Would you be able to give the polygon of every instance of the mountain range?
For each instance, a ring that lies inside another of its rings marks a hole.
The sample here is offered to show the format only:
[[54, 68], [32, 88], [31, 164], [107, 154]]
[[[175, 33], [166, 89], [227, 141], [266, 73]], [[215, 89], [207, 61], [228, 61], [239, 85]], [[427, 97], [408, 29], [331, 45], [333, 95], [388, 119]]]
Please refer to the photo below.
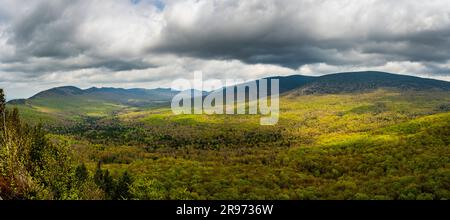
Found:
[[[369, 71], [365, 72], [351, 72], [331, 74], [318, 77], [298, 75], [269, 77], [265, 79], [278, 79], [280, 83], [280, 93], [284, 93], [295, 90], [295, 92], [302, 94], [324, 94], [347, 93], [368, 91], [380, 88], [390, 88], [404, 90], [437, 90], [450, 91], [450, 82], [411, 76], [388, 73], [382, 72]], [[44, 99], [66, 97], [82, 97], [86, 99], [97, 99], [135, 106], [149, 105], [168, 101], [179, 92], [168, 88], [146, 89], [136, 88], [132, 89], [114, 88], [99, 88], [93, 87], [85, 90], [72, 86], [65, 86], [63, 87], [58, 87], [43, 91], [27, 99], [21, 99], [11, 100], [9, 104], [23, 104], [29, 101]], [[207, 94], [207, 92], [202, 93]]]
[[[109, 115], [115, 111], [120, 111], [127, 108], [141, 109], [168, 106], [171, 100], [180, 91], [175, 91], [167, 88], [147, 89], [100, 88], [93, 87], [85, 90], [71, 86], [64, 86], [50, 89], [39, 93], [27, 99], [10, 100], [8, 105], [22, 108], [22, 112], [31, 112], [50, 113], [64, 115], [79, 115], [102, 116]], [[423, 91], [450, 91], [450, 82], [382, 72], [366, 71], [368, 72], [353, 72], [339, 73], [321, 76], [307, 76], [299, 75], [270, 77], [265, 79], [278, 79], [280, 84], [280, 91], [281, 95], [338, 94], [347, 93], [366, 92], [382, 88], [385, 89]], [[202, 92], [204, 96], [208, 92]]]

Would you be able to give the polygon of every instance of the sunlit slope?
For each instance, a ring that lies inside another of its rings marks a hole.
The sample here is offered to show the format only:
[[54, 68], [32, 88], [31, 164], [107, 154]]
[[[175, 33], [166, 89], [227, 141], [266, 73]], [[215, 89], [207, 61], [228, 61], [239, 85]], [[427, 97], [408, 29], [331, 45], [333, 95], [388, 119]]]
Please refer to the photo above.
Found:
[[[450, 176], [449, 160], [450, 156], [450, 113], [440, 113], [430, 116], [422, 116], [392, 125], [380, 123], [377, 129], [363, 131], [357, 130], [347, 133], [331, 133], [319, 135], [308, 143], [299, 143], [291, 146], [275, 145], [276, 140], [266, 140], [262, 143], [256, 142], [249, 144], [242, 141], [242, 148], [230, 148], [222, 144], [206, 151], [193, 144], [185, 146], [178, 150], [174, 148], [151, 149], [139, 147], [90, 147], [82, 148], [84, 157], [93, 159], [90, 166], [95, 167], [96, 160], [103, 160], [106, 168], [119, 172], [129, 170], [137, 177], [134, 187], [145, 190], [140, 191], [139, 198], [144, 199], [446, 199], [450, 198], [449, 182]], [[235, 131], [244, 134], [250, 134], [247, 128]], [[171, 136], [171, 138], [187, 138], [182, 136]], [[210, 134], [218, 131], [210, 128]], [[184, 133], [184, 129], [177, 132]]]
[[[374, 111], [381, 113], [394, 107], [397, 112], [404, 111], [406, 115], [412, 113], [410, 105], [419, 105], [412, 107], [413, 112], [420, 106], [426, 107], [435, 104], [432, 100], [440, 99], [444, 93], [450, 93], [450, 82], [379, 72], [354, 72], [352, 73], [339, 73], [316, 77], [295, 75], [284, 77], [272, 77], [268, 79], [278, 79], [280, 84], [280, 92], [283, 97], [289, 97], [289, 99], [284, 98], [281, 107], [284, 112], [284, 118], [293, 117], [299, 119], [303, 116], [311, 113], [303, 112], [311, 107], [315, 109], [322, 102], [335, 99], [339, 102], [345, 102], [345, 108], [353, 105], [354, 109], [348, 109], [359, 116]], [[19, 107], [25, 112], [24, 117], [30, 121], [56, 122], [61, 121], [76, 121], [88, 117], [94, 117], [99, 118], [163, 107], [168, 107], [172, 98], [178, 92], [167, 89], [130, 89], [108, 88], [92, 88], [84, 90], [70, 86], [55, 88], [41, 92], [26, 100], [13, 100], [8, 104], [12, 107]], [[238, 122], [243, 123], [247, 120], [256, 121], [254, 117], [240, 116], [205, 116], [177, 116], [176, 119], [181, 122], [189, 123], [189, 121], [215, 119], [209, 121]], [[378, 90], [394, 92], [401, 95], [393, 96], [386, 93], [378, 94], [381, 99], [356, 99], [362, 94], [371, 94]], [[159, 115], [149, 119], [147, 121], [161, 122]], [[342, 105], [330, 105], [326, 108], [337, 110]], [[324, 98], [320, 98], [320, 95], [337, 95]], [[441, 106], [441, 110], [449, 109], [449, 106]], [[340, 114], [353, 115], [341, 112]], [[295, 111], [290, 110], [295, 107]]]
[[280, 99], [281, 110], [279, 123], [274, 126], [259, 126], [260, 115], [173, 115], [169, 108], [162, 108], [118, 113], [115, 118], [107, 117], [83, 124], [53, 137], [70, 144], [93, 173], [99, 161], [112, 173], [130, 172], [134, 176], [133, 191], [138, 199], [450, 199], [449, 139], [450, 135], [450, 94], [445, 92], [406, 91], [387, 89], [381, 89], [369, 92], [342, 94], [300, 95], [288, 93]]
[[70, 122], [78, 121], [83, 118], [90, 117], [106, 117], [115, 115], [120, 111], [124, 111], [140, 109], [146, 109], [163, 105], [167, 105], [176, 92], [166, 89], [156, 89], [152, 90], [138, 89], [93, 88], [84, 90], [74, 87], [58, 87], [37, 94], [29, 99], [23, 100], [14, 100], [8, 103], [10, 107], [17, 107], [24, 112], [23, 117], [29, 121], [42, 121], [43, 123]]
[[[365, 132], [410, 120], [417, 117], [450, 111], [450, 94], [445, 92], [396, 91], [380, 89], [372, 92], [332, 95], [302, 95], [288, 94], [280, 98], [280, 116], [279, 123], [271, 128], [281, 130], [285, 135], [292, 136], [292, 140], [300, 143], [310, 142], [325, 136], [337, 134], [346, 134], [356, 132]], [[231, 128], [236, 128], [249, 130], [253, 129], [257, 130], [264, 126], [259, 125], [261, 115], [174, 115], [169, 107], [145, 111], [123, 113], [119, 115], [119, 119], [126, 123], [143, 123], [148, 126], [158, 127], [171, 126], [188, 129], [193, 126], [200, 130]]]
[[28, 100], [23, 104], [11, 104], [7, 107], [17, 107], [21, 112], [24, 119], [31, 122], [41, 122], [44, 124], [48, 124], [72, 122], [80, 120], [83, 117], [105, 117], [110, 115], [115, 111], [123, 110], [126, 106], [116, 103], [107, 102], [103, 100], [93, 99], [87, 99], [79, 97], [60, 97], [53, 97], [49, 98], [45, 97]]

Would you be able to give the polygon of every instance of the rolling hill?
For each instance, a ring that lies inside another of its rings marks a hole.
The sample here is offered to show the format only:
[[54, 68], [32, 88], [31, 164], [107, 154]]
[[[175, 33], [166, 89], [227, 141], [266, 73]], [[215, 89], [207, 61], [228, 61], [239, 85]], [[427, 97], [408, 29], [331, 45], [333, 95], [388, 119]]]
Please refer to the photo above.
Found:
[[123, 111], [129, 109], [145, 109], [168, 105], [173, 96], [179, 92], [168, 89], [131, 89], [109, 88], [90, 88], [85, 90], [71, 86], [64, 86], [50, 89], [37, 94], [28, 99], [12, 100], [7, 103], [11, 107], [17, 107], [22, 113], [23, 117], [28, 118], [32, 121], [36, 120], [49, 123], [54, 122], [69, 121], [73, 121], [85, 116], [96, 117], [102, 117], [112, 115], [119, 111]]
[[368, 71], [366, 72], [352, 72], [331, 74], [318, 77], [302, 86], [296, 91], [302, 94], [327, 94], [346, 93], [370, 91], [382, 88], [388, 88], [400, 90], [409, 90], [420, 91], [431, 90], [450, 91], [450, 82], [404, 75], [393, 74], [382, 72]]
[[[164, 107], [168, 107], [173, 96], [180, 92], [169, 89], [132, 89], [110, 88], [90, 88], [85, 90], [71, 86], [64, 86], [51, 89], [41, 92], [28, 99], [13, 100], [8, 103], [10, 107], [18, 107], [23, 113], [24, 117], [30, 116], [30, 118], [48, 121], [49, 119], [74, 120], [87, 116], [92, 117], [103, 117], [126, 111], [141, 111], [151, 108]], [[410, 76], [379, 72], [367, 71], [369, 72], [357, 72], [339, 73], [315, 77], [309, 76], [296, 75], [281, 77], [270, 77], [266, 79], [278, 79], [280, 83], [280, 93], [283, 95], [296, 96], [318, 94], [341, 94], [374, 91], [378, 89], [385, 89], [399, 91], [436, 91], [445, 92], [450, 91], [450, 82], [422, 78]], [[201, 94], [205, 95], [208, 93], [204, 92]]]
[[[316, 77], [312, 76], [306, 76], [298, 75], [269, 77], [264, 79], [278, 79], [280, 87], [279, 90], [280, 94], [287, 93], [292, 93], [298, 95], [323, 94], [337, 94], [373, 91], [377, 89], [390, 89], [406, 91], [408, 90], [419, 91], [427, 91], [431, 90], [438, 91], [450, 91], [450, 82], [404, 75], [372, 71], [366, 71], [364, 72], [350, 72], [330, 74]], [[253, 82], [247, 82], [249, 83], [240, 84], [240, 86], [246, 86]], [[255, 82], [258, 84], [258, 80]]]
[[156, 89], [132, 89], [110, 88], [98, 88], [94, 87], [84, 90], [71, 86], [67, 86], [65, 87], [59, 87], [44, 91], [37, 94], [26, 101], [31, 102], [36, 102], [42, 100], [49, 100], [63, 98], [72, 98], [88, 100], [94, 100], [116, 104], [131, 106], [151, 106], [155, 104], [162, 103], [170, 101], [173, 96], [179, 92], [169, 89], [164, 89], [160, 88]]

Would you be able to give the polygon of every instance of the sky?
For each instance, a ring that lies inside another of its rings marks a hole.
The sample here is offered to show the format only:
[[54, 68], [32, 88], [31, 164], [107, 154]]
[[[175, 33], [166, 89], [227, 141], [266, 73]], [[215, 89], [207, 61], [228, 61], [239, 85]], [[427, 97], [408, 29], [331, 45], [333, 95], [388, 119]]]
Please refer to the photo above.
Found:
[[83, 88], [98, 87], [145, 88], [170, 87], [172, 81], [179, 78], [192, 78], [194, 71], [202, 71], [205, 79], [238, 79], [249, 80], [276, 75], [318, 75], [349, 71], [374, 70], [432, 78], [450, 81], [450, 5], [448, 0], [214, 0], [58, 0], [0, 0], [0, 87], [5, 89], [8, 99], [29, 97], [38, 92], [52, 87], [71, 85]]

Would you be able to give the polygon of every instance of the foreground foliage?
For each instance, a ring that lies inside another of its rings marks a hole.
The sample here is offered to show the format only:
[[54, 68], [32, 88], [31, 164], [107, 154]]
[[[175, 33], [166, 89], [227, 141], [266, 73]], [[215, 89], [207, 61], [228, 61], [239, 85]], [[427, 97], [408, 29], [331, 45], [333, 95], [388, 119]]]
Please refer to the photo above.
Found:
[[[117, 186], [113, 185], [113, 189], [105, 190], [100, 183], [97, 185], [97, 178], [90, 175], [84, 164], [76, 166], [77, 162], [73, 158], [73, 153], [68, 144], [64, 143], [52, 143], [41, 126], [31, 126], [25, 123], [20, 120], [19, 113], [16, 108], [11, 111], [6, 109], [3, 91], [0, 88], [0, 199], [95, 199], [108, 198], [119, 199], [128, 198], [128, 185], [130, 182], [128, 173], [124, 174], [121, 179], [117, 180]], [[109, 178], [112, 185], [116, 182], [106, 174], [102, 178]], [[109, 196], [114, 193], [114, 197]]]

